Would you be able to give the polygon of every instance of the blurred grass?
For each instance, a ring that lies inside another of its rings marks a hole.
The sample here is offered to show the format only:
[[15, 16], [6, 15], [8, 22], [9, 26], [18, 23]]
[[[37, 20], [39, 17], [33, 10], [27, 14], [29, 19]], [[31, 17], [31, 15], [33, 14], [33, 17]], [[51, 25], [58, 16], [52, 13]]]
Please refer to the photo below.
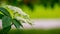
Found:
[[24, 5], [22, 6], [22, 10], [26, 12], [28, 14], [29, 14], [32, 19], [37, 18], [60, 18], [60, 6], [57, 4], [55, 4], [54, 8], [51, 8], [49, 4], [47, 8], [46, 8], [42, 5], [34, 5], [34, 10], [33, 11], [26, 6]]
[[[10, 34], [60, 34], [60, 29], [59, 28], [57, 29], [48, 29], [50, 30], [39, 29], [35, 30], [37, 29], [31, 29], [27, 30], [29, 29], [25, 30], [11, 30], [7, 33]], [[2, 33], [0, 29], [0, 34]]]

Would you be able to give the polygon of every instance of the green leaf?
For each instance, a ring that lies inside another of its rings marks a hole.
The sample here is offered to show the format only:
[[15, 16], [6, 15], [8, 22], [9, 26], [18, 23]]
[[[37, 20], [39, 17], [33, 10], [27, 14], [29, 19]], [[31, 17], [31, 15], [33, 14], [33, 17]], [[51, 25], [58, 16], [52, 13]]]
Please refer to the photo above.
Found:
[[4, 16], [2, 19], [2, 27], [5, 28], [11, 25], [12, 19], [10, 17]]
[[1, 7], [0, 6], [0, 11], [5, 15], [11, 17], [9, 13], [5, 8]]
[[3, 34], [6, 34], [10, 31], [11, 27], [12, 26], [9, 26], [3, 29]]
[[20, 26], [23, 27], [22, 25], [18, 20], [14, 19], [13, 18], [13, 22], [16, 28], [20, 28]]
[[0, 14], [0, 19], [3, 19], [1, 18], [5, 15]]

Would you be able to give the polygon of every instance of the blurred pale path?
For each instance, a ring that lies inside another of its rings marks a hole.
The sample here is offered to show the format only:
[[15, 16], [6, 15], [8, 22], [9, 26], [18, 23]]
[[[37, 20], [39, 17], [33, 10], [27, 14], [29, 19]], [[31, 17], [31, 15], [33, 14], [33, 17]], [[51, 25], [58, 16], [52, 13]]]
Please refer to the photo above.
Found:
[[[22, 23], [24, 28], [27, 29], [33, 28], [34, 29], [45, 29], [56, 28], [60, 28], [60, 19], [32, 19], [33, 25], [32, 26], [27, 23]], [[0, 19], [0, 28], [2, 28], [2, 24]], [[13, 25], [12, 28], [15, 28]]]
[[31, 28], [38, 29], [45, 29], [56, 28], [60, 28], [60, 19], [36, 19], [32, 20], [33, 22], [32, 28], [29, 24], [25, 23], [23, 24], [25, 28], [29, 28], [27, 29]]

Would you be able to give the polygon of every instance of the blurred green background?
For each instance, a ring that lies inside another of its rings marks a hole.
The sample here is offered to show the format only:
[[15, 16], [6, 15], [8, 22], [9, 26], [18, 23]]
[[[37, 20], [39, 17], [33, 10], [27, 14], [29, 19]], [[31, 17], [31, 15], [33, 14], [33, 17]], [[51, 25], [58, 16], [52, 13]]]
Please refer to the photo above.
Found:
[[[45, 18], [60, 18], [60, 0], [0, 0], [0, 6], [7, 5], [11, 5], [19, 7], [25, 12], [30, 15], [31, 19], [35, 19], [38, 18], [36, 19]], [[21, 30], [17, 31], [19, 30], [12, 30], [7, 34], [13, 34], [11, 33], [16, 34], [60, 34], [60, 29], [54, 29], [46, 30], [40, 29], [36, 30], [32, 29], [30, 30], [25, 30], [19, 31]], [[0, 34], [2, 32], [0, 29]]]
[[30, 16], [32, 19], [39, 18], [60, 18], [60, 0], [0, 0], [0, 5], [7, 5], [5, 4], [10, 5], [11, 5], [19, 7], [25, 12], [30, 15]]

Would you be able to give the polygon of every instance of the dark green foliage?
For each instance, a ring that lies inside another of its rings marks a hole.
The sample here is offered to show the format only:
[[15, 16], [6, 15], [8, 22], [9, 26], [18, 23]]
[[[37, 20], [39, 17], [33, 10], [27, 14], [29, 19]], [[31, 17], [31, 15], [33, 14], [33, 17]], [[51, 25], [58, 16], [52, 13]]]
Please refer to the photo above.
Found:
[[4, 8], [0, 7], [0, 12], [1, 12], [5, 15], [10, 17], [10, 15], [8, 11]]
[[13, 19], [13, 23], [17, 29], [21, 27], [20, 26], [24, 27], [22, 25], [18, 20], [14, 19]]
[[[43, 5], [46, 9], [48, 4], [49, 5], [50, 5], [51, 8], [54, 8], [54, 6], [56, 3], [60, 5], [60, 0], [1, 0], [0, 3], [2, 1], [6, 1], [7, 3], [7, 4], [16, 6], [21, 7], [23, 6], [21, 5], [26, 5], [27, 6], [31, 9], [33, 10], [34, 8], [34, 4], [38, 4]], [[38, 2], [37, 3], [37, 1], [38, 1]]]
[[4, 34], [8, 34], [9, 30], [10, 32], [11, 26], [12, 25], [9, 26], [5, 28], [3, 28], [2, 33]]
[[22, 25], [18, 20], [11, 18], [10, 14], [7, 9], [6, 9], [2, 7], [0, 7], [0, 12], [4, 14], [0, 14], [0, 18], [2, 21], [2, 25], [3, 31], [2, 29], [2, 34], [7, 34], [10, 30], [12, 25], [14, 24], [17, 29], [21, 26], [22, 28], [23, 26]]
[[11, 26], [12, 19], [9, 17], [6, 16], [2, 17], [2, 27], [5, 28], [9, 26]]
[[17, 6], [18, 5], [18, 1], [16, 0], [7, 0], [7, 2], [10, 6], [10, 4], [14, 6]]
[[2, 22], [3, 32], [5, 34], [7, 34], [11, 28], [11, 24], [12, 20], [10, 17], [5, 16], [2, 18]]
[[0, 19], [3, 19], [1, 18], [5, 15], [0, 14]]
[[33, 10], [34, 9], [34, 5], [32, 3], [28, 3], [27, 6], [31, 9]]
[[0, 8], [0, 12], [4, 14], [0, 14], [0, 18], [2, 19], [2, 25], [3, 31], [2, 29], [2, 34], [7, 34], [7, 33], [11, 28], [11, 24], [12, 20], [10, 14], [9, 13], [5, 8], [1, 7]]

